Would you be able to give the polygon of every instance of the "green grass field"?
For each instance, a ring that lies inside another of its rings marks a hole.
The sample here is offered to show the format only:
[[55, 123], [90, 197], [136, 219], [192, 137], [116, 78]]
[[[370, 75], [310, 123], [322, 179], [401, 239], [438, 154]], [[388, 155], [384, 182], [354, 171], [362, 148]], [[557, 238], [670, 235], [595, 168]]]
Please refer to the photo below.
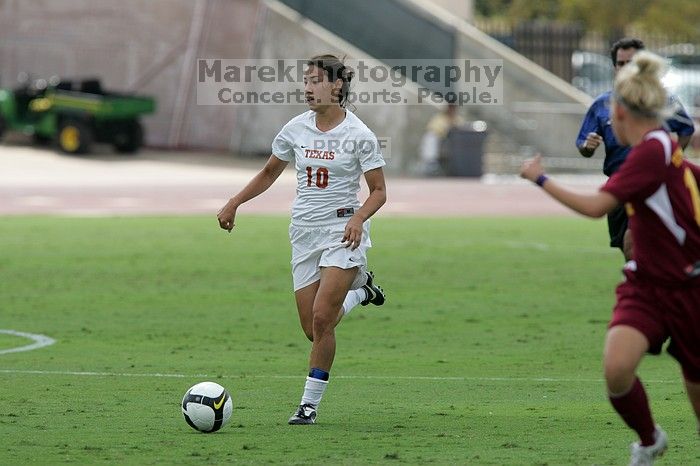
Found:
[[[58, 340], [54, 345], [28, 352], [0, 354], [0, 464], [108, 463], [113, 464], [219, 464], [223, 463], [358, 464], [620, 465], [628, 461], [628, 444], [635, 438], [609, 407], [601, 377], [602, 342], [623, 258], [606, 245], [606, 224], [579, 219], [417, 219], [379, 218], [374, 222], [370, 263], [390, 299], [385, 307], [357, 308], [338, 328], [338, 352], [316, 426], [289, 426], [285, 423], [301, 396], [309, 348], [298, 324], [291, 289], [286, 218], [241, 216], [233, 235], [219, 230], [213, 217], [91, 219], [12, 217], [0, 220], [0, 328], [42, 334]], [[700, 464], [695, 421], [684, 394], [678, 367], [667, 355], [645, 360], [641, 370], [657, 420], [669, 432], [670, 448], [661, 465]], [[233, 394], [234, 412], [231, 423], [215, 434], [199, 434], [186, 425], [180, 412], [180, 399], [188, 387], [207, 378], [222, 384]], [[19, 337], [0, 334], [0, 350], [30, 343]]]

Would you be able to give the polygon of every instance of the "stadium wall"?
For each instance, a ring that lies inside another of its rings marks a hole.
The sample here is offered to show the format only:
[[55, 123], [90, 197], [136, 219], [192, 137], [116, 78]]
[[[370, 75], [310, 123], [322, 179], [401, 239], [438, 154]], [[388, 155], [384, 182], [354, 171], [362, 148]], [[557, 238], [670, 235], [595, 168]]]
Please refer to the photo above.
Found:
[[[305, 106], [196, 106], [195, 64], [197, 58], [305, 58], [320, 52], [331, 51], [353, 58], [368, 58], [368, 54], [275, 0], [124, 0], [117, 2], [110, 0], [0, 0], [0, 86], [13, 86], [19, 72], [27, 72], [38, 78], [56, 74], [67, 78], [100, 76], [106, 89], [154, 95], [159, 103], [157, 113], [146, 118], [147, 143], [154, 146], [230, 150], [238, 154], [267, 154], [274, 135], [290, 117], [305, 110]], [[501, 58], [504, 62], [506, 105], [462, 108], [468, 119], [485, 119], [492, 127], [486, 152], [493, 154], [515, 154], [515, 159], [526, 150], [537, 150], [595, 168], [595, 163], [578, 157], [573, 142], [580, 120], [590, 99], [563, 81], [429, 0], [397, 0], [417, 14], [455, 33], [455, 57]], [[417, 158], [420, 140], [427, 121], [439, 108], [432, 106], [395, 106], [358, 106], [357, 112], [379, 135], [391, 140], [390, 171], [405, 172]], [[490, 164], [496, 171], [513, 169], [503, 164]]]
[[148, 144], [167, 147], [198, 147], [223, 150], [230, 146], [231, 129], [235, 124], [235, 111], [229, 107], [204, 107], [196, 105], [194, 66], [197, 57], [246, 58], [250, 56], [260, 4], [259, 0], [31, 0], [0, 0], [0, 86], [15, 87], [17, 74], [25, 72], [36, 78], [47, 78], [55, 74], [65, 78], [101, 77], [105, 89], [152, 95], [157, 98], [157, 113], [144, 119]]

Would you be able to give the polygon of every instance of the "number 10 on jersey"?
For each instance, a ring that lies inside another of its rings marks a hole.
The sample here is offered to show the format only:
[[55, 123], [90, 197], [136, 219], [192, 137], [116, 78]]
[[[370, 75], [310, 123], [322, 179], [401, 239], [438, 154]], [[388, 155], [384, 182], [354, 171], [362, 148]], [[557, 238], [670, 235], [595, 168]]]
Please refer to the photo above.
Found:
[[[328, 186], [329, 178], [329, 173], [327, 168], [320, 167], [316, 170], [315, 177], [315, 185], [319, 188], [324, 189]], [[312, 167], [306, 167], [307, 179], [307, 187], [311, 187], [314, 180], [314, 175]]]

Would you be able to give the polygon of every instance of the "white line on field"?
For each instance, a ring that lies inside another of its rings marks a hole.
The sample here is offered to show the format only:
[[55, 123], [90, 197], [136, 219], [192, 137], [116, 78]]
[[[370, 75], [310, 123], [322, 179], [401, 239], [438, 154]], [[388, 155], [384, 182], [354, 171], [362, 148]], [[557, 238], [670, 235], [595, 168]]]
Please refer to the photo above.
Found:
[[0, 350], [0, 355], [4, 354], [20, 352], [29, 351], [54, 344], [56, 340], [53, 339], [44, 335], [27, 333], [6, 329], [0, 329], [0, 334], [7, 334], [30, 339], [35, 342], [31, 344], [2, 350]]
[[[32, 370], [12, 369], [0, 369], [0, 374], [56, 375], [77, 376], [120, 377], [180, 378], [205, 379], [304, 379], [304, 374], [294, 375], [251, 375], [247, 374], [237, 375], [178, 374], [174, 373], [130, 373], [87, 371]], [[477, 377], [460, 376], [450, 377], [428, 376], [397, 376], [349, 375], [335, 375], [333, 379], [390, 380], [413, 380], [436, 381], [477, 382], [536, 382], [559, 383], [603, 383], [604, 379], [596, 378], [587, 378], [525, 377]], [[669, 384], [679, 382], [676, 380], [649, 380], [645, 379], [644, 382]]]

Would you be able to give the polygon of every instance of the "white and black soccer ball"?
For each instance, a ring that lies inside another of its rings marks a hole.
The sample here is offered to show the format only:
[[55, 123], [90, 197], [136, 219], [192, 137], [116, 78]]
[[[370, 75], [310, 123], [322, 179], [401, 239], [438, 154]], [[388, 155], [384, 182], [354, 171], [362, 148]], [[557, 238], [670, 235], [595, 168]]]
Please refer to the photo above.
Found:
[[228, 422], [232, 414], [233, 404], [230, 396], [227, 390], [219, 384], [212, 382], [201, 382], [191, 387], [185, 394], [182, 401], [182, 412], [188, 425], [198, 431], [207, 433], [217, 431]]

